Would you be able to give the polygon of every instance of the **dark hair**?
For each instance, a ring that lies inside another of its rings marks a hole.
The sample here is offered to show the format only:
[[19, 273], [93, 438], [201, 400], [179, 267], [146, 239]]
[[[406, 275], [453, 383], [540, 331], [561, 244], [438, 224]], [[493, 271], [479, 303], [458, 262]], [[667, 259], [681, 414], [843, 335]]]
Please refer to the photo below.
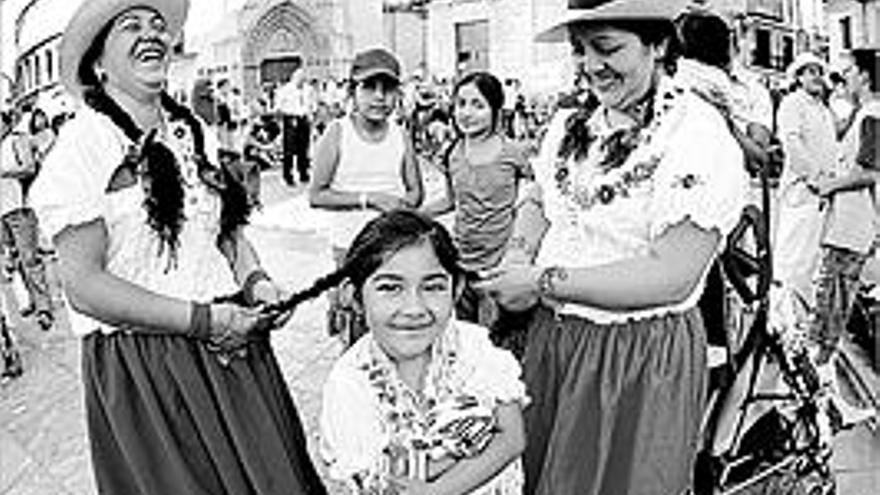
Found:
[[287, 311], [296, 307], [299, 303], [315, 297], [347, 280], [353, 285], [358, 298], [367, 279], [381, 267], [391, 256], [405, 248], [426, 243], [432, 247], [442, 267], [451, 274], [455, 282], [462, 280], [466, 273], [460, 266], [458, 252], [449, 233], [442, 224], [422, 214], [409, 210], [393, 210], [384, 213], [368, 222], [356, 236], [349, 247], [341, 267], [329, 274], [316, 280], [312, 286], [291, 296], [288, 300], [268, 309], [268, 311]]
[[77, 67], [77, 77], [82, 85], [88, 87], [95, 87], [99, 86], [103, 83], [94, 71], [94, 65], [103, 53], [104, 44], [112, 28], [112, 22], [108, 22], [96, 35], [87, 49], [83, 54]]
[[726, 69], [731, 63], [730, 49], [731, 45], [731, 32], [726, 22], [720, 17], [712, 13], [700, 12], [692, 12], [684, 15], [679, 19], [678, 24], [681, 43], [681, 55], [704, 63], [717, 68]]
[[[499, 79], [490, 73], [482, 71], [478, 71], [469, 73], [456, 83], [453, 90], [453, 99], [455, 99], [462, 87], [472, 84], [476, 87], [479, 92], [486, 100], [491, 110], [492, 118], [491, 126], [493, 131], [497, 130], [497, 126], [504, 103], [504, 89]], [[457, 133], [462, 134], [455, 119], [453, 117], [453, 125]]]
[[[600, 21], [583, 21], [575, 23], [568, 29], [570, 33], [587, 27], [604, 26], [633, 33], [640, 39], [643, 44], [650, 46], [659, 46], [665, 42], [667, 43], [666, 52], [661, 61], [668, 72], [674, 72], [675, 63], [680, 54], [681, 46], [677, 31], [673, 22], [665, 19], [613, 19]], [[570, 35], [571, 40], [575, 53], [583, 53], [584, 48], [580, 45], [574, 37]]]
[[[176, 260], [176, 253], [179, 242], [179, 234], [185, 219], [183, 177], [175, 156], [165, 145], [159, 142], [151, 142], [143, 151], [146, 197], [143, 205], [148, 215], [148, 223], [160, 238], [160, 253], [167, 247], [172, 265]], [[181, 105], [166, 93], [161, 93], [161, 104], [168, 113], [171, 121], [182, 120], [190, 130], [193, 140], [195, 160], [200, 178], [207, 186], [218, 193], [221, 199], [221, 219], [220, 238], [229, 237], [239, 227], [246, 224], [251, 210], [244, 185], [233, 179], [227, 169], [217, 167], [210, 163], [205, 153], [204, 134], [200, 123], [189, 109]], [[106, 94], [101, 86], [86, 88], [84, 95], [85, 103], [96, 111], [109, 117], [133, 143], [139, 142], [144, 133], [122, 107]]]
[[599, 105], [597, 98], [590, 92], [585, 101], [575, 100], [577, 103], [576, 110], [566, 118], [565, 125], [565, 132], [559, 146], [557, 157], [564, 159], [572, 158], [577, 161], [583, 160], [587, 155], [590, 146], [594, 138], [591, 134], [589, 129], [588, 122], [593, 113]]
[[856, 68], [859, 72], [865, 71], [869, 76], [871, 91], [875, 92], [880, 91], [880, 81], [878, 81], [878, 66], [880, 54], [876, 50], [868, 49], [857, 49], [852, 51], [853, 60]]

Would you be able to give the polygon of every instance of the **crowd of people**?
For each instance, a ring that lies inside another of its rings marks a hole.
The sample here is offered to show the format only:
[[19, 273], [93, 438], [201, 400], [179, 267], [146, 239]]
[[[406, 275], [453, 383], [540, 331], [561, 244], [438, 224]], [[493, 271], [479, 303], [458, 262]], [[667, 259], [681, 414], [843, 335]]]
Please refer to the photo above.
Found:
[[[55, 309], [46, 279], [41, 238], [52, 242], [74, 333], [81, 337], [86, 416], [95, 478], [100, 493], [161, 494], [326, 494], [317, 463], [356, 494], [680, 494], [692, 489], [708, 393], [707, 339], [718, 319], [700, 305], [719, 254], [755, 194], [750, 176], [781, 163], [773, 241], [777, 285], [803, 302], [798, 326], [808, 327], [807, 346], [843, 428], [867, 420], [877, 412], [845, 402], [835, 389], [833, 364], [866, 260], [875, 253], [877, 212], [873, 191], [880, 165], [880, 100], [874, 54], [857, 52], [833, 89], [825, 61], [805, 52], [787, 70], [794, 87], [776, 104], [765, 86], [737, 63], [737, 41], [724, 17], [705, 11], [678, 12], [673, 2], [570, 0], [568, 14], [539, 36], [539, 42], [570, 42], [578, 73], [576, 90], [555, 109], [523, 96], [519, 82], [479, 70], [447, 82], [404, 77], [397, 56], [381, 47], [357, 52], [345, 84], [306, 81], [299, 70], [246, 113], [237, 87], [197, 85], [187, 105], [165, 92], [171, 47], [187, 16], [188, 0], [94, 0], [81, 4], [61, 36], [61, 84], [80, 104], [74, 117], [49, 121], [39, 108], [4, 124], [0, 167], [0, 229], [5, 267], [19, 271], [31, 298], [26, 309], [46, 331], [53, 326]], [[328, 211], [335, 269], [292, 295], [267, 274], [244, 229], [260, 201], [260, 172], [276, 166], [289, 186], [305, 185], [310, 207]], [[280, 371], [269, 334], [287, 325], [298, 303], [329, 294], [328, 329], [346, 344], [323, 386], [319, 459], [311, 458], [295, 403]], [[444, 178], [444, 195], [425, 200], [424, 166], [434, 166]], [[13, 351], [3, 375], [18, 375]], [[451, 230], [436, 220], [448, 212], [453, 214]], [[4, 350], [14, 351], [4, 325]]]
[[46, 239], [41, 236], [36, 214], [29, 202], [30, 187], [40, 171], [45, 158], [53, 147], [61, 127], [70, 116], [61, 112], [50, 119], [40, 107], [23, 109], [19, 112], [4, 113], [0, 135], [0, 272], [0, 283], [4, 288], [4, 293], [0, 300], [0, 350], [3, 357], [2, 380], [19, 376], [23, 371], [11, 327], [13, 319], [10, 311], [15, 309], [6, 293], [12, 292], [12, 284], [17, 275], [27, 294], [27, 301], [21, 303], [20, 314], [22, 318], [34, 318], [40, 328], [47, 331], [53, 326], [55, 319], [55, 308], [44, 261], [53, 251]]

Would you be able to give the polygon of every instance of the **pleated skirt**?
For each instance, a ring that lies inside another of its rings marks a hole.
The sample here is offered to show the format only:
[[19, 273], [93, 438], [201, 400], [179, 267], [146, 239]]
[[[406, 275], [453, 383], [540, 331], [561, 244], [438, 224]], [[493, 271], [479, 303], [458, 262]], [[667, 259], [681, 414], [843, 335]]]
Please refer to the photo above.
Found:
[[706, 392], [706, 340], [702, 321], [698, 310], [618, 324], [600, 325], [576, 316], [557, 315], [547, 308], [540, 308], [530, 324], [524, 360], [524, 377], [532, 402], [524, 411], [528, 441], [524, 458], [527, 494], [562, 495], [678, 495], [690, 487]]
[[307, 453], [306, 438], [295, 407], [268, 340], [249, 344], [247, 357], [239, 357], [224, 365], [201, 343], [185, 337], [128, 334], [118, 332], [111, 334], [92, 333], [85, 338], [82, 347], [87, 422], [94, 470], [98, 489], [102, 495], [277, 495], [322, 494], [327, 493]]

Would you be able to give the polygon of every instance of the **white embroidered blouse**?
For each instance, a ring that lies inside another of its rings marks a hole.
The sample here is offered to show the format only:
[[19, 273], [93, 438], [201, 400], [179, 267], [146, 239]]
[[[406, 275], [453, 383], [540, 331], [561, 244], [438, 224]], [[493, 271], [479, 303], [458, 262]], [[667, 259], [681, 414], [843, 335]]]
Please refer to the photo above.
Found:
[[[374, 489], [383, 483], [383, 476], [388, 474], [387, 450], [391, 445], [421, 440], [426, 445], [441, 446], [431, 452], [442, 455], [442, 437], [434, 420], [438, 412], [456, 407], [464, 397], [475, 398], [475, 408], [490, 412], [499, 404], [518, 402], [524, 407], [528, 404], [524, 383], [520, 379], [521, 367], [512, 354], [493, 345], [485, 328], [470, 323], [452, 320], [433, 348], [431, 361], [421, 399], [399, 379], [393, 365], [369, 333], [352, 346], [335, 364], [324, 386], [320, 424], [322, 456], [329, 465], [331, 477], [347, 483], [356, 494], [358, 484]], [[518, 495], [522, 492], [523, 475], [520, 461], [516, 460], [494, 478], [472, 493], [482, 495]]]
[[[602, 108], [597, 109], [587, 122], [594, 139], [585, 158], [579, 162], [557, 158], [557, 149], [564, 130], [559, 126], [549, 130], [534, 168], [545, 213], [551, 224], [542, 242], [536, 264], [543, 266], [590, 267], [644, 255], [653, 241], [672, 225], [687, 218], [706, 230], [716, 229], [724, 236], [737, 224], [748, 195], [748, 177], [743, 164], [743, 154], [718, 111], [708, 103], [672, 79], [664, 78], [659, 82], [654, 106], [655, 116], [647, 127], [629, 141], [636, 147], [620, 166], [609, 168], [606, 161], [609, 147], [604, 145], [608, 137], [624, 129], [611, 127]], [[703, 288], [702, 280], [687, 298], [678, 305], [631, 311], [611, 311], [568, 302], [559, 308], [560, 312], [579, 315], [599, 323], [619, 322], [686, 310], [696, 305]]]
[[[83, 105], [72, 120], [65, 124], [54, 147], [47, 157], [30, 194], [31, 203], [38, 215], [42, 231], [50, 238], [62, 231], [65, 227], [102, 219], [107, 231], [106, 269], [117, 276], [159, 294], [189, 300], [204, 301], [235, 292], [238, 288], [228, 262], [215, 245], [220, 226], [220, 198], [198, 177], [190, 129], [183, 121], [166, 119], [168, 126], [167, 136], [159, 137], [176, 156], [184, 181], [184, 222], [180, 233], [176, 266], [169, 265], [167, 249], [160, 254], [160, 240], [147, 223], [147, 214], [143, 206], [145, 195], [140, 182], [118, 189], [110, 186], [111, 179], [132, 143], [109, 118]], [[109, 333], [118, 329], [72, 311], [70, 323], [75, 334], [83, 335], [98, 330]], [[205, 132], [205, 151], [212, 160], [216, 157], [217, 144], [211, 132]]]

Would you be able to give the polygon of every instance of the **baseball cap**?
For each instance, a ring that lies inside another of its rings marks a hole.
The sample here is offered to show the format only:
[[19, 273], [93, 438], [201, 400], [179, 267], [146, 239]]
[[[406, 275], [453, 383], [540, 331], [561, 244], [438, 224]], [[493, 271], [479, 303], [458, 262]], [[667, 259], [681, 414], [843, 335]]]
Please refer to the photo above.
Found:
[[351, 71], [351, 79], [358, 82], [377, 75], [385, 75], [399, 82], [401, 70], [400, 65], [396, 57], [388, 51], [382, 48], [374, 48], [358, 53], [353, 60]]

